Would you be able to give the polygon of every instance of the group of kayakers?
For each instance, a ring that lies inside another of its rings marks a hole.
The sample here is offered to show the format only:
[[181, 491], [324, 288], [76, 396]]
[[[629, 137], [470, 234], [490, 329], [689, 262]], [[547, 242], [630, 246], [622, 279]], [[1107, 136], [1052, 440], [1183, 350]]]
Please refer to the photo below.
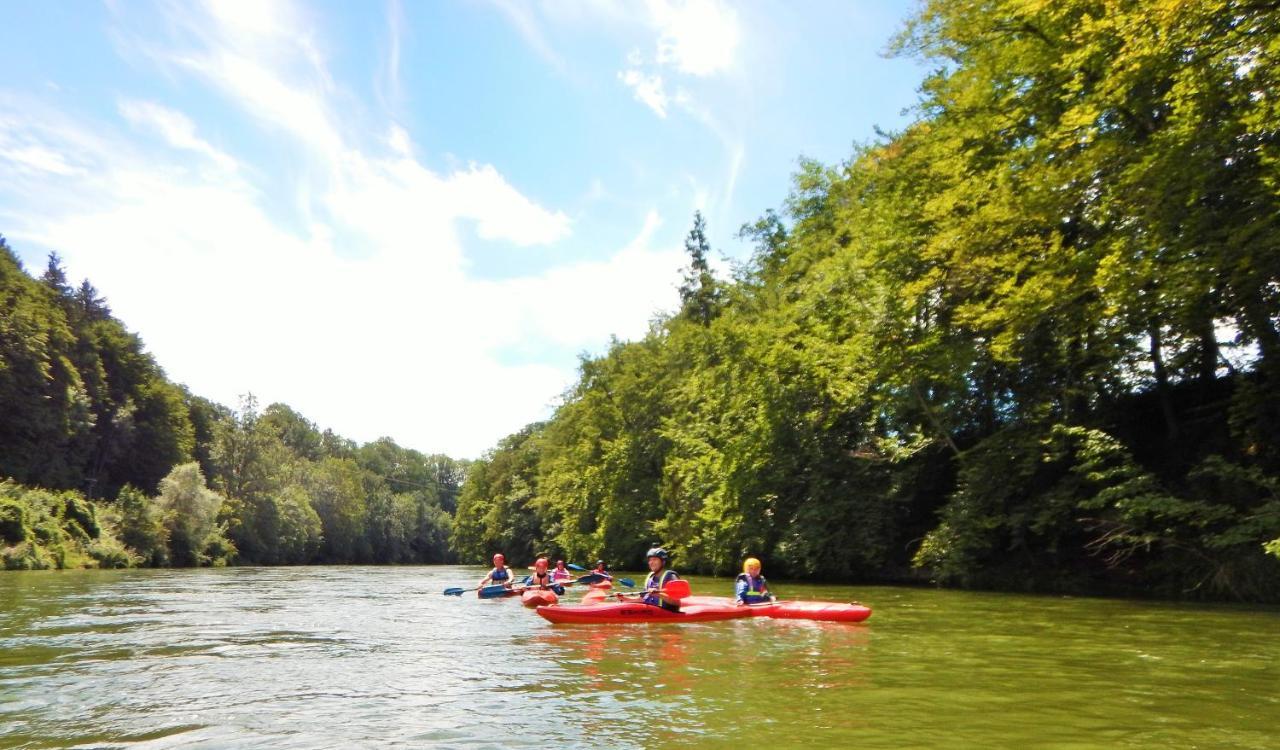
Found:
[[[644, 603], [678, 613], [680, 606], [679, 600], [666, 594], [666, 590], [672, 581], [679, 580], [678, 574], [669, 566], [670, 556], [666, 549], [654, 546], [646, 552], [646, 561], [649, 571], [641, 592], [636, 594]], [[762, 574], [762, 565], [759, 559], [751, 557], [744, 560], [743, 571], [735, 579], [735, 604], [746, 605], [775, 601]], [[562, 584], [574, 578], [564, 561], [557, 560], [553, 569], [545, 556], [536, 559], [527, 587], [557, 590], [563, 592]], [[480, 583], [479, 587], [497, 584], [510, 588], [515, 584], [515, 579], [502, 553], [493, 555], [493, 568]], [[598, 560], [592, 573], [607, 581], [612, 580], [603, 560]]]

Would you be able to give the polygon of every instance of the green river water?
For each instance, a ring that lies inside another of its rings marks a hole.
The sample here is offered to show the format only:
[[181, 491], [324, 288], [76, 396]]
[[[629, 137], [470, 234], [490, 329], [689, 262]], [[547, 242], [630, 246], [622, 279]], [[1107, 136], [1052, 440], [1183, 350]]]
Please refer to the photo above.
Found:
[[[870, 621], [857, 625], [757, 619], [687, 625], [552, 626], [514, 600], [444, 597], [446, 586], [474, 585], [484, 571], [461, 567], [314, 567], [168, 571], [0, 573], [0, 747], [163, 748], [563, 747], [1102, 748], [1280, 748], [1280, 612], [1274, 609], [941, 591], [917, 588], [774, 585], [789, 598], [862, 601], [875, 609]], [[694, 593], [728, 594], [730, 581], [693, 578]]]

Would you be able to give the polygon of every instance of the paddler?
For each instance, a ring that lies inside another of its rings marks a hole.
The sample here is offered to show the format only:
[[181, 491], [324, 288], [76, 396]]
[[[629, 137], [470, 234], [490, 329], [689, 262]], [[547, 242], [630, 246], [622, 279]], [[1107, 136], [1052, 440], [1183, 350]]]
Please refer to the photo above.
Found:
[[573, 578], [572, 572], [567, 569], [566, 564], [563, 560], [556, 560], [555, 567], [551, 572], [551, 581], [558, 582], [567, 581]]
[[660, 591], [672, 581], [678, 580], [678, 575], [672, 570], [667, 567], [669, 560], [669, 553], [661, 547], [653, 547], [645, 554], [650, 572], [645, 582], [642, 601], [647, 604], [661, 607], [667, 610], [675, 612], [680, 610], [679, 601], [667, 597]]
[[531, 588], [552, 589], [555, 585], [554, 573], [549, 572], [549, 560], [545, 557], [539, 557], [535, 562], [534, 567], [534, 571], [527, 586]]
[[776, 597], [772, 596], [768, 588], [767, 582], [762, 573], [762, 563], [754, 557], [745, 559], [743, 566], [743, 572], [739, 574], [735, 580], [735, 604], [740, 605], [758, 604], [768, 602], [776, 601]]
[[596, 575], [603, 577], [605, 580], [612, 581], [613, 579], [612, 575], [608, 573], [604, 560], [596, 560], [595, 567], [591, 572]]
[[492, 559], [494, 567], [489, 573], [480, 583], [478, 588], [482, 588], [491, 584], [499, 584], [511, 589], [514, 580], [510, 568], [505, 565], [505, 556], [501, 553], [495, 553]]

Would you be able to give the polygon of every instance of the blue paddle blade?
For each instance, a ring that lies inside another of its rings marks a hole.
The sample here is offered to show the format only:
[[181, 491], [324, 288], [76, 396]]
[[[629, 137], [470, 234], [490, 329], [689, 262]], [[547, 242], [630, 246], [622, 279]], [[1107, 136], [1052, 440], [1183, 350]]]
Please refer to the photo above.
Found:
[[568, 569], [576, 571], [583, 571], [588, 570], [581, 566], [567, 562], [566, 566]]
[[636, 584], [633, 579], [627, 578], [622, 578], [617, 581], [624, 586], [630, 588], [634, 588]]
[[464, 593], [465, 593], [466, 589], [458, 587], [452, 587], [444, 590], [443, 594], [449, 596], [459, 596]]
[[505, 596], [514, 592], [503, 585], [491, 585], [480, 589], [478, 593], [480, 598], [495, 598]]
[[525, 576], [522, 581], [522, 584], [527, 585], [532, 581], [532, 577], [530, 576]]
[[565, 588], [560, 585], [555, 585], [550, 589], [559, 596], [565, 595]]
[[606, 579], [602, 576], [594, 573], [579, 577], [575, 581], [575, 583], [582, 584], [588, 584], [597, 583]]

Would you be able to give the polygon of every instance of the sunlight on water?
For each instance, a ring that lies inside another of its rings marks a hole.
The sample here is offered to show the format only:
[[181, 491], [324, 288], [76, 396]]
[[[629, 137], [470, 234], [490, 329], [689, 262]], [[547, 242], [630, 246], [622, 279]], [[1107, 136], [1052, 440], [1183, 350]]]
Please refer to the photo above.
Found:
[[[515, 601], [444, 597], [441, 590], [480, 578], [478, 568], [424, 568], [318, 568], [10, 573], [0, 576], [0, 747], [48, 748], [655, 747], [668, 746], [999, 747], [1196, 747], [1277, 748], [1280, 716], [1280, 615], [1277, 610], [901, 589], [775, 584], [790, 597], [865, 602], [876, 612], [864, 625], [758, 619], [685, 625], [551, 626]], [[694, 578], [695, 593], [725, 594], [729, 582]]]

